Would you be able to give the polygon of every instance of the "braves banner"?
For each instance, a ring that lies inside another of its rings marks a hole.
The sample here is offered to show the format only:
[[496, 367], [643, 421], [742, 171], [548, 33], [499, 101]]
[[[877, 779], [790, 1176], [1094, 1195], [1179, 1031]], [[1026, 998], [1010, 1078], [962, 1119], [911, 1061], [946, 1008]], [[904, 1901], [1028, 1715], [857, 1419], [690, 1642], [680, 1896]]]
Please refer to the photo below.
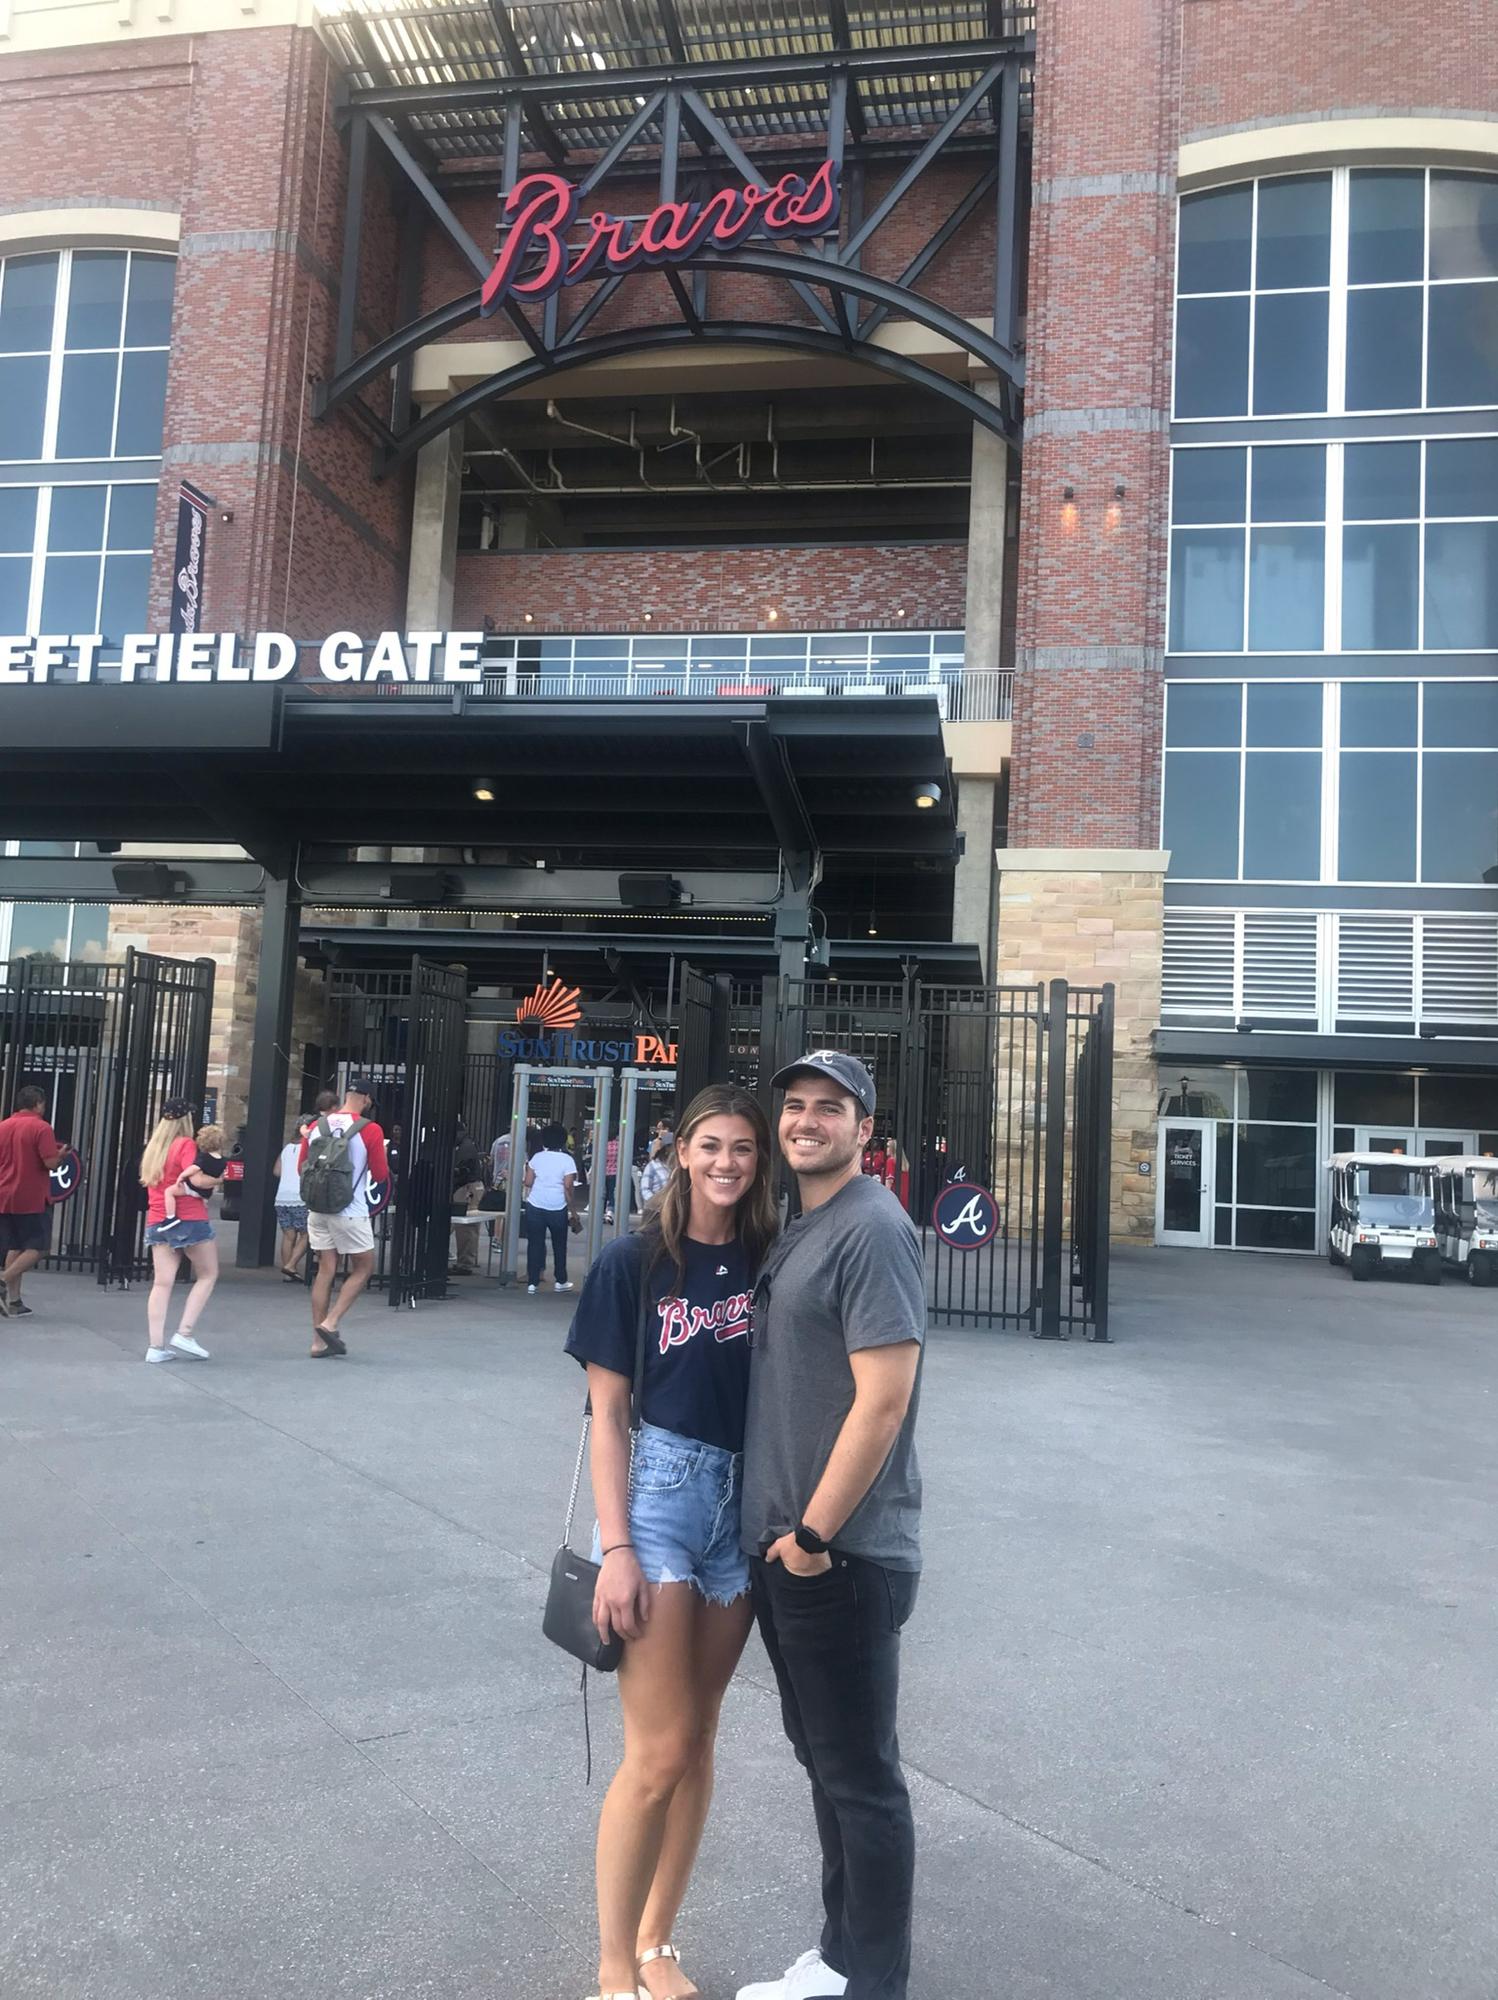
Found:
[[173, 634], [195, 633], [200, 629], [204, 582], [208, 514], [212, 503], [210, 499], [184, 480], [180, 485], [177, 529], [172, 578], [170, 629]]
[[999, 1228], [1000, 1216], [998, 1205], [990, 1192], [971, 1182], [958, 1180], [945, 1185], [933, 1206], [932, 1223], [940, 1240], [953, 1250], [971, 1250], [983, 1247], [993, 1240]]
[[47, 1201], [49, 1206], [56, 1206], [68, 1200], [77, 1190], [83, 1178], [83, 1165], [77, 1150], [69, 1145], [62, 1157], [50, 1171]]

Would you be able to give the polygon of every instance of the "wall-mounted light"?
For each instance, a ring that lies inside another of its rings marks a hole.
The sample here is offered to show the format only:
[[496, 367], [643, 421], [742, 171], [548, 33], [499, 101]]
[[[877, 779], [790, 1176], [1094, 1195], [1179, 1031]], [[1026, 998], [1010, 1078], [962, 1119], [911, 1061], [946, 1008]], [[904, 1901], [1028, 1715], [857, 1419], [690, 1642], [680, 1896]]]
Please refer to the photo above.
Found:
[[643, 618], [645, 622], [651, 622], [653, 615], [651, 611], [647, 610], [643, 613]]
[[1113, 489], [1113, 498], [1120, 501], [1125, 498], [1127, 490], [1125, 482], [1121, 480], [1116, 480]]
[[528, 611], [524, 615], [524, 621], [527, 625], [534, 623], [534, 614]]
[[484, 804], [493, 803], [495, 798], [495, 791], [492, 782], [486, 779], [476, 779], [472, 786], [472, 795], [475, 801]]
[[941, 801], [942, 791], [939, 785], [931, 781], [923, 781], [915, 787], [913, 794], [914, 805], [919, 809], [932, 809]]
[[1075, 500], [1075, 485], [1068, 482], [1063, 484], [1061, 491], [1061, 496], [1064, 502], [1071, 503]]
[[766, 612], [766, 620], [770, 623], [774, 623], [778, 621], [779, 615], [777, 608], [769, 608]]
[[219, 513], [219, 517], [222, 524], [227, 525], [232, 524], [235, 518], [234, 511], [230, 508], [222, 508]]

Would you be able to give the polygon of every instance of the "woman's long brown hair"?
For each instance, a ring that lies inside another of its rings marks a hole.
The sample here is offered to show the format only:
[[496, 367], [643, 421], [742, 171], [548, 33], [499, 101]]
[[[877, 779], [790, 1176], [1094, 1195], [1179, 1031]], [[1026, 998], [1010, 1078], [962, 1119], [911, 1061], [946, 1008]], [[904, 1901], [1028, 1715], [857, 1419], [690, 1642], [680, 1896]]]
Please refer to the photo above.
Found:
[[[755, 1098], [731, 1084], [713, 1084], [698, 1093], [688, 1105], [674, 1136], [678, 1147], [688, 1142], [696, 1128], [710, 1118], [732, 1116], [744, 1119], [754, 1132], [758, 1154], [754, 1180], [735, 1208], [735, 1234], [755, 1270], [778, 1233], [779, 1217], [771, 1185], [771, 1137], [765, 1113]], [[684, 1240], [687, 1234], [691, 1208], [691, 1182], [677, 1155], [658, 1206], [648, 1214], [640, 1232], [647, 1245], [647, 1269], [666, 1256], [673, 1262], [679, 1284], [685, 1282]]]

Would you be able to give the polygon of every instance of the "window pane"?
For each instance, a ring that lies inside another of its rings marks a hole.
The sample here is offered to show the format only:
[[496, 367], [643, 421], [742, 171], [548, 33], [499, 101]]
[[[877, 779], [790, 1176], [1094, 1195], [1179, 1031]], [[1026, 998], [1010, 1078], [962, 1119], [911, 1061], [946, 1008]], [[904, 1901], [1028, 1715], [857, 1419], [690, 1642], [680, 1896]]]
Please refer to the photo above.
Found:
[[1425, 529], [1425, 645], [1429, 648], [1484, 649], [1498, 647], [1498, 523], [1464, 522], [1432, 525]]
[[1278, 1211], [1241, 1207], [1236, 1212], [1236, 1247], [1247, 1249], [1314, 1252], [1316, 1247], [1315, 1214], [1308, 1209], [1304, 1211]]
[[1250, 683], [1248, 689], [1246, 742], [1251, 747], [1282, 748], [1319, 748], [1322, 740], [1322, 703], [1320, 683]]
[[1349, 282], [1356, 284], [1421, 278], [1424, 274], [1424, 174], [1420, 171], [1355, 170], [1351, 175], [1349, 237]]
[[169, 339], [175, 270], [175, 259], [138, 253], [132, 257], [125, 325], [125, 346], [132, 347], [166, 345]]
[[1247, 408], [1249, 301], [1245, 298], [1182, 300], [1177, 311], [1176, 415], [1183, 419], [1246, 414]]
[[1237, 1198], [1240, 1203], [1268, 1206], [1315, 1208], [1317, 1170], [1315, 1130], [1298, 1125], [1249, 1124], [1239, 1126], [1237, 1138]]
[[1353, 292], [1348, 295], [1346, 398], [1347, 410], [1414, 409], [1421, 405], [1421, 329], [1422, 291], [1416, 287]]
[[[1160, 1116], [1195, 1117], [1232, 1120], [1234, 1101], [1234, 1071], [1206, 1066], [1181, 1073], [1162, 1059], [1159, 1066], [1158, 1110]], [[1227, 1193], [1225, 1175], [1217, 1192]]]
[[80, 251], [73, 254], [65, 343], [68, 349], [116, 347], [120, 340], [126, 264], [124, 252]]
[[19, 904], [13, 906], [10, 945], [11, 956], [45, 958], [60, 962], [65, 958], [69, 910], [67, 905]]
[[1244, 520], [1247, 453], [1244, 448], [1231, 448], [1177, 451], [1173, 456], [1172, 519], [1176, 524], [1236, 523]]
[[1334, 1117], [1339, 1122], [1350, 1126], [1389, 1125], [1397, 1128], [1412, 1126], [1415, 1118], [1414, 1079], [1403, 1074], [1340, 1072], [1334, 1076]]
[[1498, 755], [1476, 751], [1431, 754], [1424, 759], [1422, 877], [1426, 882], [1481, 883], [1486, 872], [1498, 866]]
[[1170, 645], [1176, 651], [1240, 651], [1243, 643], [1244, 538], [1241, 529], [1177, 530], [1172, 538]]
[[52, 336], [58, 257], [54, 255], [6, 259], [0, 296], [0, 353], [48, 351]]
[[27, 614], [31, 565], [29, 557], [0, 557], [0, 633], [13, 635], [27, 631]]
[[1259, 446], [1253, 452], [1251, 483], [1251, 518], [1257, 521], [1322, 522], [1325, 517], [1325, 446]]
[[1348, 525], [1343, 532], [1343, 613], [1342, 646], [1346, 651], [1414, 649], [1418, 636], [1418, 529], [1417, 525]]
[[1498, 437], [1430, 441], [1427, 446], [1426, 513], [1432, 517], [1471, 516], [1498, 516]]
[[1172, 747], [1237, 747], [1241, 737], [1241, 682], [1215, 684], [1175, 683], [1168, 688], [1166, 742]]
[[1324, 292], [1262, 296], [1256, 302], [1253, 407], [1256, 414], [1273, 414], [1302, 411], [1321, 412], [1327, 408], [1328, 299]]
[[48, 359], [44, 356], [0, 360], [0, 459], [34, 459], [40, 457], [43, 439]]
[[1243, 877], [1250, 880], [1316, 881], [1320, 875], [1320, 756], [1271, 751], [1249, 754], [1245, 769]]
[[115, 456], [126, 457], [158, 454], [161, 450], [168, 356], [164, 350], [125, 355], [122, 365], [118, 429], [115, 442]]
[[1430, 293], [1430, 339], [1428, 373], [1428, 403], [1430, 407], [1486, 406], [1498, 403], [1498, 286], [1491, 284], [1468, 284], [1433, 287]]
[[106, 957], [110, 914], [109, 906], [76, 904], [72, 908], [72, 917], [69, 956], [72, 961], [88, 960], [98, 962]]
[[1340, 759], [1339, 880], [1413, 882], [1415, 863], [1415, 819], [1416, 759], [1413, 753], [1343, 752]]
[[97, 552], [103, 545], [106, 487], [100, 486], [59, 487], [53, 489], [48, 530], [47, 545], [50, 550]]
[[1180, 203], [1178, 291], [1184, 293], [1247, 290], [1250, 282], [1250, 232], [1252, 220], [1252, 187], [1246, 184], [1184, 197]]
[[109, 555], [104, 563], [104, 581], [98, 630], [115, 644], [129, 633], [145, 631], [151, 557], [147, 554]]
[[1236, 753], [1170, 753], [1166, 759], [1163, 845], [1171, 852], [1170, 875], [1176, 878], [1236, 878], [1238, 871], [1238, 826], [1239, 760]]
[[1317, 1117], [1317, 1078], [1312, 1070], [1244, 1070], [1240, 1075], [1239, 1116], [1246, 1119], [1315, 1124]]
[[106, 458], [112, 455], [112, 445], [117, 359], [114, 354], [69, 355], [64, 361], [57, 440], [58, 457], [91, 457]]
[[1346, 445], [1344, 455], [1344, 518], [1351, 520], [1413, 519], [1420, 513], [1420, 444], [1409, 442]]
[[37, 489], [32, 487], [0, 488], [0, 552], [30, 554], [33, 544]]
[[1256, 651], [1319, 650], [1323, 643], [1324, 601], [1324, 531], [1319, 528], [1269, 528], [1250, 531], [1249, 649]]
[[39, 630], [49, 634], [89, 634], [94, 631], [100, 564], [99, 556], [65, 555], [49, 557], [46, 562]]
[[[1447, 1075], [1433, 1074], [1419, 1078], [1419, 1122], [1421, 1126], [1459, 1130], [1498, 1122], [1498, 1073], [1490, 1071], [1484, 1075]], [[1480, 1145], [1479, 1152], [1489, 1150]]]
[[149, 550], [153, 543], [157, 489], [155, 484], [115, 485], [111, 490], [107, 545], [110, 549]]
[[1341, 698], [1341, 741], [1344, 747], [1375, 748], [1414, 746], [1417, 739], [1417, 684], [1412, 682], [1344, 683]]
[[1498, 681], [1474, 682], [1427, 682], [1424, 691], [1423, 741], [1427, 748], [1498, 748]]
[[1329, 275], [1331, 183], [1329, 174], [1261, 180], [1259, 188], [1257, 260], [1254, 284], [1258, 290], [1328, 284]]
[[1434, 279], [1498, 276], [1498, 180], [1486, 175], [1435, 172], [1431, 177], [1430, 212], [1431, 250], [1430, 276]]

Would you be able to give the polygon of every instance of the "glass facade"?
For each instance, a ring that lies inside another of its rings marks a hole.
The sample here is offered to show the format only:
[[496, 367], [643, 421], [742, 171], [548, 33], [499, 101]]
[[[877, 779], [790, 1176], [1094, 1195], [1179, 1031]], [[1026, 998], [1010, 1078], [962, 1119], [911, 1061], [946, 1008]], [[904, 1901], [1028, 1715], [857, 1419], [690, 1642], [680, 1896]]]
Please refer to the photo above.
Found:
[[1315, 1071], [1183, 1068], [1178, 1072], [1161, 1063], [1159, 1115], [1215, 1120], [1213, 1246], [1312, 1251], [1317, 1248], [1317, 1199], [1320, 1151], [1318, 1136], [1318, 1080]]
[[[103, 961], [107, 955], [109, 906], [56, 903], [0, 903], [0, 960], [14, 958], [42, 959], [57, 963]], [[73, 857], [82, 852], [78, 842], [30, 840], [5, 842], [2, 849], [7, 855]]]

